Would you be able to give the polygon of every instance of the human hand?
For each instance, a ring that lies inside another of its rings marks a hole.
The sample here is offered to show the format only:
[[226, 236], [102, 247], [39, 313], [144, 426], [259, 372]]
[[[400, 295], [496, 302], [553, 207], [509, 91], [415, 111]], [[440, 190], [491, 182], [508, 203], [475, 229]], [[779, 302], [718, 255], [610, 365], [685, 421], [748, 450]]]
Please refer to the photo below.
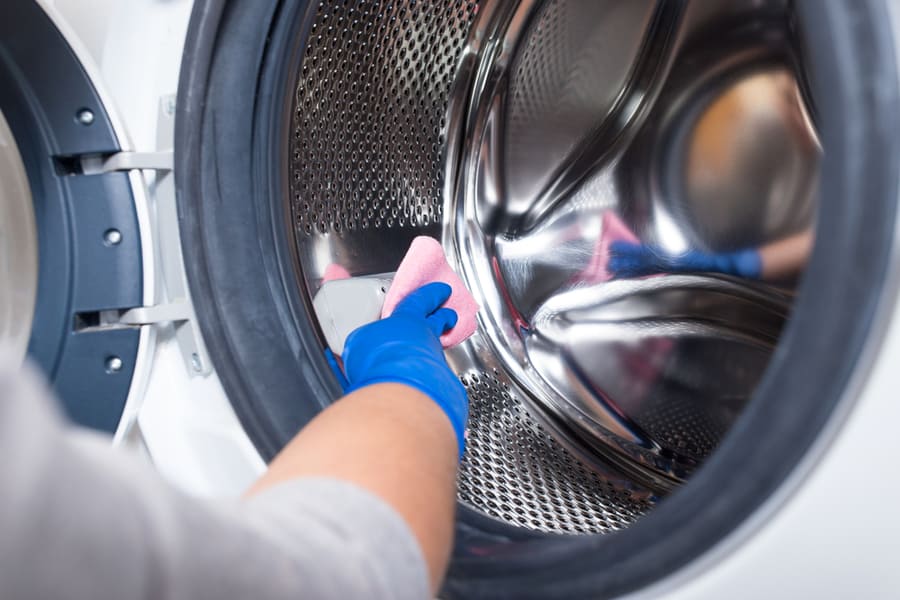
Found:
[[[457, 323], [457, 314], [453, 310], [441, 307], [451, 295], [451, 286], [438, 282], [421, 287], [402, 300], [389, 317], [368, 324], [354, 331], [346, 340], [343, 355], [343, 378], [342, 385], [347, 393], [375, 383], [399, 383], [411, 386], [431, 398], [449, 418], [456, 434], [460, 456], [464, 448], [464, 432], [468, 411], [468, 400], [466, 390], [446, 362], [439, 336]], [[338, 366], [332, 355], [329, 359], [333, 369]]]
[[619, 241], [610, 244], [610, 256], [608, 268], [615, 278], [636, 277], [660, 273], [713, 272], [737, 276], [743, 278], [756, 279], [760, 278], [762, 266], [759, 252], [754, 249], [750, 249], [729, 253], [706, 253], [694, 250], [678, 255], [668, 255], [655, 246]]

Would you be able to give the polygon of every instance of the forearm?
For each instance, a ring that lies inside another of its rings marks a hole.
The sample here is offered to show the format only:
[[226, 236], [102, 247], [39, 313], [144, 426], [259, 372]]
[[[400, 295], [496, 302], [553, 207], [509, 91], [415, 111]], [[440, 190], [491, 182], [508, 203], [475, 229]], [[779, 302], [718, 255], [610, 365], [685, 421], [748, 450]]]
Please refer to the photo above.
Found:
[[453, 533], [457, 460], [457, 445], [449, 419], [431, 399], [411, 387], [397, 384], [376, 384], [354, 392], [325, 410], [299, 433], [271, 464], [269, 470], [247, 493], [252, 495], [283, 481], [312, 476], [336, 478], [356, 484], [381, 498], [396, 510], [411, 528], [421, 547], [427, 562], [433, 589], [440, 583], [448, 562]]

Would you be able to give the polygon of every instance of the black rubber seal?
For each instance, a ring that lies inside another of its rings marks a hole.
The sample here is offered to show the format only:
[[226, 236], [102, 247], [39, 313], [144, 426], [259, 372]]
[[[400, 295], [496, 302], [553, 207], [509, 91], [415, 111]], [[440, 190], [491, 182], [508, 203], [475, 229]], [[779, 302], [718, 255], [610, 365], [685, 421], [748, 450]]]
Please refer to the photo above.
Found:
[[[278, 47], [278, 58], [286, 60], [295, 44], [271, 31], [280, 3], [274, 0], [197, 2], [191, 22], [181, 76], [176, 124], [176, 183], [183, 250], [188, 277], [206, 343], [218, 373], [243, 426], [264, 457], [268, 460], [306, 423], [338, 394], [338, 387], [327, 371], [306, 313], [295, 321], [298, 280], [288, 271], [282, 271], [282, 255], [288, 247], [284, 239], [283, 190], [273, 175], [280, 173], [273, 143], [280, 143], [290, 130], [281, 100], [288, 94], [283, 79], [261, 86], [267, 50]], [[295, 13], [306, 3], [293, 3]]]
[[[861, 350], [873, 333], [872, 317], [883, 294], [896, 219], [900, 101], [890, 22], [881, 1], [838, 0], [830, 3], [796, 2], [797, 20], [811, 72], [825, 150], [818, 230], [819, 240], [795, 305], [795, 313], [752, 403], [717, 451], [685, 486], [630, 528], [603, 536], [564, 536], [521, 531], [460, 507], [454, 556], [442, 598], [606, 598], [639, 589], [674, 572], [715, 547], [778, 490], [815, 442], [844, 396]], [[268, 459], [337, 392], [314, 337], [310, 311], [299, 297], [300, 282], [287, 245], [285, 204], [287, 135], [300, 51], [306, 36], [306, 2], [198, 0], [195, 7], [182, 74], [177, 133], [176, 168], [184, 250], [193, 296], [209, 350], [236, 411], [257, 447]]]
[[[83, 175], [78, 172], [79, 157], [109, 155], [120, 149], [107, 112], [82, 65], [52, 21], [33, 0], [6, 0], [0, 26], [0, 106], [8, 121], [24, 163], [32, 193], [38, 233], [39, 253], [38, 293], [28, 355], [48, 377], [71, 418], [79, 424], [111, 432], [118, 426], [131, 385], [140, 335], [137, 329], [100, 330], [78, 327], [78, 316], [142, 305], [143, 283], [140, 234], [131, 188], [126, 174]], [[122, 235], [119, 244], [105, 244], [104, 233], [115, 228]], [[94, 118], [90, 125], [78, 122], [77, 113], [89, 110]], [[114, 372], [107, 369], [107, 359], [119, 357], [122, 367]]]

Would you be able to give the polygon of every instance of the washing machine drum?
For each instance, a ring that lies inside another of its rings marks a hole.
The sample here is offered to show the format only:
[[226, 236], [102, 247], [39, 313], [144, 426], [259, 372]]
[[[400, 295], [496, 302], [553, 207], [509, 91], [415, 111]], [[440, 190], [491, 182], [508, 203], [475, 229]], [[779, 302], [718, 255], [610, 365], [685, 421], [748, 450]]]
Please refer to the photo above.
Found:
[[313, 416], [341, 393], [322, 355], [324, 344], [310, 301], [337, 264], [354, 276], [393, 272], [415, 235], [435, 236], [481, 306], [476, 335], [447, 354], [471, 398], [466, 451], [460, 468], [456, 548], [443, 594], [447, 597], [605, 597], [635, 590], [677, 570], [726, 537], [771, 495], [797, 467], [845, 397], [888, 272], [896, 209], [898, 89], [892, 23], [882, 2], [674, 2], [591, 0], [416, 2], [205, 1], [196, 4], [182, 70], [176, 130], [176, 173], [184, 255], [196, 308], [211, 355], [242, 424], [262, 454], [270, 458]]
[[143, 305], [143, 277], [139, 228], [129, 174], [86, 169], [85, 165], [121, 151], [121, 145], [107, 111], [84, 67], [62, 34], [40, 6], [32, 0], [10, 0], [4, 3], [4, 17], [0, 26], [0, 230], [0, 339], [21, 356], [27, 355], [44, 371], [71, 417], [80, 424], [113, 433], [119, 424], [130, 388], [141, 335], [137, 327], [110, 326], [124, 310]]

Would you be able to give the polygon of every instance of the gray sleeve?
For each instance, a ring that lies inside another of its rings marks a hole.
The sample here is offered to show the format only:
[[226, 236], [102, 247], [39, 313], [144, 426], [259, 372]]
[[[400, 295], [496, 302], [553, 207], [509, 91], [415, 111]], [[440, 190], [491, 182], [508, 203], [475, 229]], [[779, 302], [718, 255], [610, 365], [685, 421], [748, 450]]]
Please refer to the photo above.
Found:
[[428, 598], [427, 572], [420, 548], [405, 522], [383, 501], [350, 483], [326, 479], [302, 479], [282, 484], [243, 502], [205, 502], [188, 497], [167, 486], [149, 466], [109, 447], [109, 439], [66, 427], [53, 406], [48, 392], [33, 373], [10, 370], [0, 351], [0, 451], [5, 467], [0, 490], [0, 576], [4, 597], [66, 598], [94, 600], [128, 598], [294, 598], [324, 599], [377, 598]]

